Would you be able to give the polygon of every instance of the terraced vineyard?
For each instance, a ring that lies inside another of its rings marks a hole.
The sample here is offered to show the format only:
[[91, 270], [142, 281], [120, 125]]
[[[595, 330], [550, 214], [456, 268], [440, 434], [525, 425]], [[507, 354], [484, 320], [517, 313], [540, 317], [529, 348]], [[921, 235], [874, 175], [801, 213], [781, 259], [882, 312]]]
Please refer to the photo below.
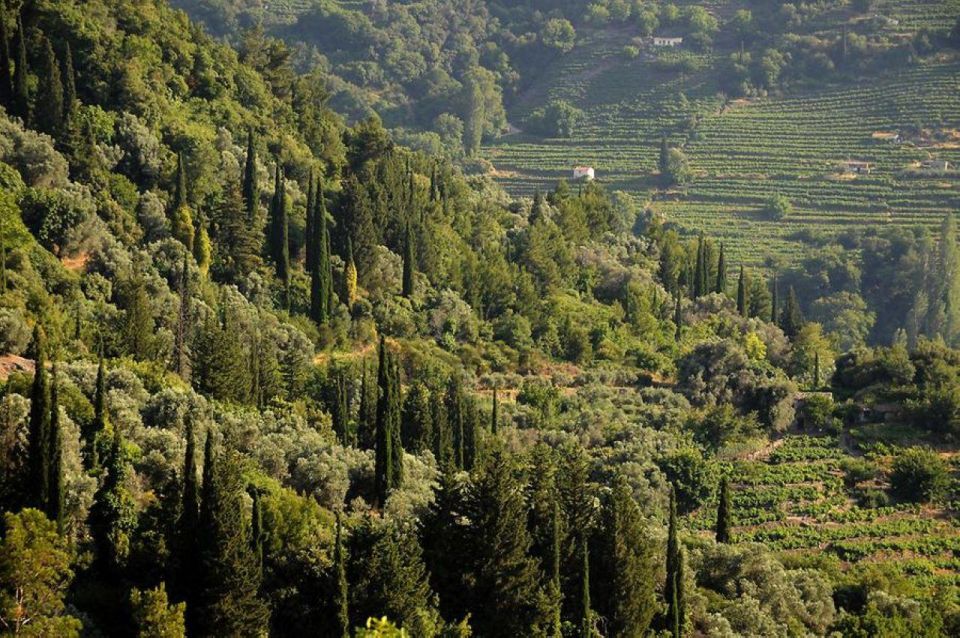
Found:
[[[734, 496], [735, 521], [734, 542], [758, 542], [779, 552], [807, 554], [826, 553], [836, 555], [844, 565], [874, 561], [896, 563], [903, 574], [916, 579], [920, 585], [960, 584], [960, 525], [953, 514], [941, 509], [910, 504], [896, 504], [874, 508], [859, 507], [845, 483], [841, 463], [847, 455], [837, 438], [788, 435], [763, 458], [734, 461], [729, 468]], [[714, 512], [706, 506], [690, 519], [690, 524], [706, 536], [712, 526]]]
[[[723, 103], [716, 78], [715, 58], [700, 55], [690, 58], [698, 69], [685, 74], [671, 69], [648, 52], [628, 61], [621, 51], [632, 39], [628, 31], [607, 30], [583, 36], [576, 49], [553, 65], [510, 109], [511, 122], [520, 123], [528, 112], [552, 98], [566, 99], [585, 110], [585, 122], [571, 139], [542, 139], [520, 133], [502, 138], [488, 147], [484, 154], [494, 165], [499, 182], [515, 194], [529, 194], [536, 188], [551, 188], [558, 179], [568, 177], [573, 164], [594, 165], [598, 179], [612, 189], [626, 191], [691, 232], [702, 230], [724, 241], [734, 258], [758, 265], [774, 253], [788, 259], [802, 248], [794, 237], [798, 230], [817, 230], [831, 233], [865, 223], [937, 226], [946, 212], [960, 209], [960, 171], [922, 173], [912, 169], [923, 159], [947, 160], [954, 169], [960, 157], [960, 62], [954, 54], [943, 54], [887, 75], [815, 90], [796, 89], [786, 96]], [[651, 174], [655, 169], [659, 139], [666, 132], [675, 144], [683, 143], [695, 176], [690, 184], [675, 192], [655, 194]], [[897, 2], [895, 15], [905, 29], [947, 26], [960, 14], [960, 2]], [[763, 203], [774, 194], [783, 194], [793, 202], [794, 212], [786, 221], [768, 221], [761, 213]], [[937, 139], [905, 135], [900, 143], [875, 141], [873, 133], [911, 130], [918, 127], [937, 133]], [[849, 159], [872, 163], [871, 175], [845, 175], [841, 164]], [[682, 131], [694, 113], [699, 121], [689, 139]], [[894, 10], [890, 2], [877, 7]]]

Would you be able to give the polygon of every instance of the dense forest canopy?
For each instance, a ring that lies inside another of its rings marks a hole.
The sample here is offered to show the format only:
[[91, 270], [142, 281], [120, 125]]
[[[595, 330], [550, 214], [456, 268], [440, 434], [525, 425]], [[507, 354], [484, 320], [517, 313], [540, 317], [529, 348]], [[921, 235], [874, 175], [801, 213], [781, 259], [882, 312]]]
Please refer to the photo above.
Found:
[[[505, 108], [531, 72], [565, 52], [578, 29], [657, 20], [705, 48], [723, 40], [714, 14], [689, 3], [567, 2], [196, 2], [189, 9], [206, 27], [161, 0], [0, 0], [0, 619], [0, 633], [29, 636], [737, 636], [940, 636], [960, 633], [956, 444], [960, 431], [960, 265], [955, 215], [944, 215], [938, 229], [867, 228], [819, 241], [797, 262], [761, 268], [736, 256], [717, 236], [686, 233], [628, 195], [596, 181], [557, 184], [514, 198], [464, 156], [506, 126]], [[649, 179], [665, 192], [689, 178], [690, 167], [677, 139], [661, 134]], [[530, 116], [544, 126], [577, 120], [573, 107], [554, 105]], [[837, 7], [828, 2], [794, 7], [800, 24]], [[765, 204], [773, 216], [791, 217], [791, 203], [773, 198]], [[439, 136], [435, 149], [405, 128]], [[368, 90], [394, 105], [365, 102]], [[787, 4], [756, 12], [781, 16]]]

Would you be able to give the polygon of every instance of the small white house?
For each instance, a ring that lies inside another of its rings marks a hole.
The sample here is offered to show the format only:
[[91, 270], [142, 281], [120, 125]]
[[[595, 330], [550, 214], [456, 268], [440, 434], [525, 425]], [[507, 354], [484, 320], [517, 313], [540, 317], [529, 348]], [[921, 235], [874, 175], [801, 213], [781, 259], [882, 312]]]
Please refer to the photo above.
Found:
[[577, 166], [573, 168], [573, 179], [576, 180], [590, 181], [595, 179], [595, 171], [593, 167], [587, 166]]
[[653, 36], [653, 45], [656, 47], [677, 47], [683, 44], [683, 37], [671, 37]]

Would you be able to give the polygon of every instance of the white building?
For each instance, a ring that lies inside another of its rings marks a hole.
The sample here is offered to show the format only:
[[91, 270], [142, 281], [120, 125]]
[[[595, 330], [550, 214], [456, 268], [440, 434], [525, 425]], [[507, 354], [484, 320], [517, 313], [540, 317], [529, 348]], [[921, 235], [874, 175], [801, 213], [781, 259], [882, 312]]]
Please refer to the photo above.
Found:
[[573, 180], [579, 180], [590, 181], [595, 179], [595, 171], [593, 167], [587, 166], [577, 166], [573, 168]]
[[683, 37], [669, 37], [653, 36], [653, 45], [656, 47], [679, 47], [683, 42]]

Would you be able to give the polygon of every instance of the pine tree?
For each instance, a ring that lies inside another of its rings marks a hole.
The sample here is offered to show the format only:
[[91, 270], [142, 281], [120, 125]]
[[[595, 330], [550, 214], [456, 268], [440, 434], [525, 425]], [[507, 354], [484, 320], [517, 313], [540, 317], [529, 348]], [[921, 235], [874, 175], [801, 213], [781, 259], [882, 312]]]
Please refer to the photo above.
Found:
[[725, 258], [724, 244], [721, 242], [719, 256], [717, 264], [717, 271], [715, 292], [723, 294], [726, 294], [727, 286], [727, 278]]
[[265, 634], [270, 610], [258, 596], [260, 585], [259, 572], [251, 543], [249, 524], [245, 521], [244, 487], [240, 461], [236, 454], [217, 455], [211, 448], [209, 456], [204, 460], [204, 476], [200, 512], [200, 528], [198, 536], [201, 576], [198, 601], [192, 623], [188, 623], [189, 635], [212, 636], [258, 636]]
[[338, 511], [336, 515], [336, 534], [334, 556], [335, 581], [334, 589], [335, 628], [334, 635], [340, 638], [349, 638], [350, 632], [348, 601], [348, 583], [346, 571], [346, 559], [343, 545], [342, 514]]
[[730, 520], [732, 512], [732, 504], [729, 489], [728, 479], [725, 477], [721, 480], [715, 532], [715, 538], [718, 543], [730, 543]]
[[45, 512], [50, 520], [56, 522], [58, 531], [62, 534], [64, 530], [64, 480], [63, 457], [63, 436], [60, 419], [57, 364], [54, 363], [52, 371], [52, 381], [50, 393], [50, 445], [49, 476], [47, 480], [49, 488]]
[[7, 28], [5, 10], [3, 4], [0, 2], [0, 103], [9, 113], [13, 104], [14, 90], [13, 76], [11, 72], [12, 68], [12, 61], [10, 53], [10, 47], [9, 34]]
[[28, 504], [38, 509], [44, 510], [49, 498], [50, 454], [50, 392], [48, 374], [46, 367], [47, 356], [46, 349], [46, 335], [39, 323], [34, 327], [32, 343], [35, 367], [31, 391], [28, 450], [28, 476], [27, 487], [29, 495]]
[[274, 194], [271, 204], [270, 213], [270, 221], [269, 242], [270, 256], [274, 264], [276, 275], [281, 280], [283, 287], [283, 308], [289, 308], [289, 289], [290, 283], [288, 226], [285, 183], [282, 169], [278, 160], [276, 164]]
[[172, 235], [187, 247], [189, 251], [193, 251], [194, 235], [194, 228], [192, 216], [188, 201], [186, 169], [183, 154], [179, 153], [178, 158], [176, 185], [171, 216]]
[[35, 109], [35, 124], [40, 130], [53, 136], [60, 132], [64, 117], [64, 96], [59, 63], [51, 43], [48, 39], [44, 39], [44, 56], [40, 76], [40, 80]]
[[799, 332], [804, 322], [799, 303], [794, 288], [791, 286], [788, 290], [787, 298], [780, 320], [780, 327], [788, 337], [794, 338]]
[[597, 614], [604, 618], [609, 635], [637, 637], [646, 635], [658, 607], [654, 588], [655, 570], [653, 547], [645, 536], [642, 514], [631, 493], [631, 489], [623, 476], [616, 476], [610, 492], [603, 501], [594, 564], [594, 596]]
[[115, 576], [122, 572], [130, 552], [131, 537], [136, 526], [136, 505], [126, 486], [128, 474], [128, 463], [119, 427], [114, 424], [112, 444], [104, 466], [106, 476], [96, 493], [90, 512], [90, 527], [95, 549], [95, 563], [103, 573]]
[[411, 234], [410, 224], [408, 221], [405, 228], [404, 243], [403, 265], [402, 280], [402, 296], [409, 299], [413, 293], [415, 262], [413, 240]]
[[581, 624], [581, 635], [585, 638], [591, 638], [593, 635], [593, 627], [590, 594], [590, 581], [589, 550], [586, 532], [583, 532], [581, 542], [581, 598], [580, 602]]
[[550, 617], [549, 605], [541, 585], [541, 574], [536, 559], [530, 556], [531, 539], [527, 525], [527, 511], [523, 491], [517, 483], [514, 463], [498, 451], [493, 453], [477, 478], [470, 506], [469, 552], [474, 566], [472, 596], [474, 615], [471, 621], [478, 635], [495, 638], [536, 635], [548, 625]]
[[254, 227], [257, 223], [256, 216], [249, 220], [241, 194], [239, 183], [231, 179], [224, 190], [224, 197], [217, 210], [219, 225], [218, 249], [224, 252], [221, 256], [223, 273], [229, 282], [239, 283], [258, 267], [261, 262], [262, 243], [259, 237], [259, 232]]
[[73, 58], [71, 44], [67, 41], [65, 45], [62, 76], [63, 80], [63, 123], [65, 129], [69, 127], [73, 119], [76, 115], [78, 107], [78, 101], [75, 74], [75, 68]]
[[28, 80], [29, 70], [27, 58], [26, 32], [23, 24], [22, 15], [19, 15], [17, 21], [18, 36], [17, 41], [17, 58], [14, 75], [14, 91], [13, 112], [22, 119], [28, 127], [31, 123], [30, 97]]
[[749, 312], [748, 289], [748, 285], [744, 268], [741, 264], [738, 281], [737, 296], [737, 311], [742, 317], [746, 318]]

